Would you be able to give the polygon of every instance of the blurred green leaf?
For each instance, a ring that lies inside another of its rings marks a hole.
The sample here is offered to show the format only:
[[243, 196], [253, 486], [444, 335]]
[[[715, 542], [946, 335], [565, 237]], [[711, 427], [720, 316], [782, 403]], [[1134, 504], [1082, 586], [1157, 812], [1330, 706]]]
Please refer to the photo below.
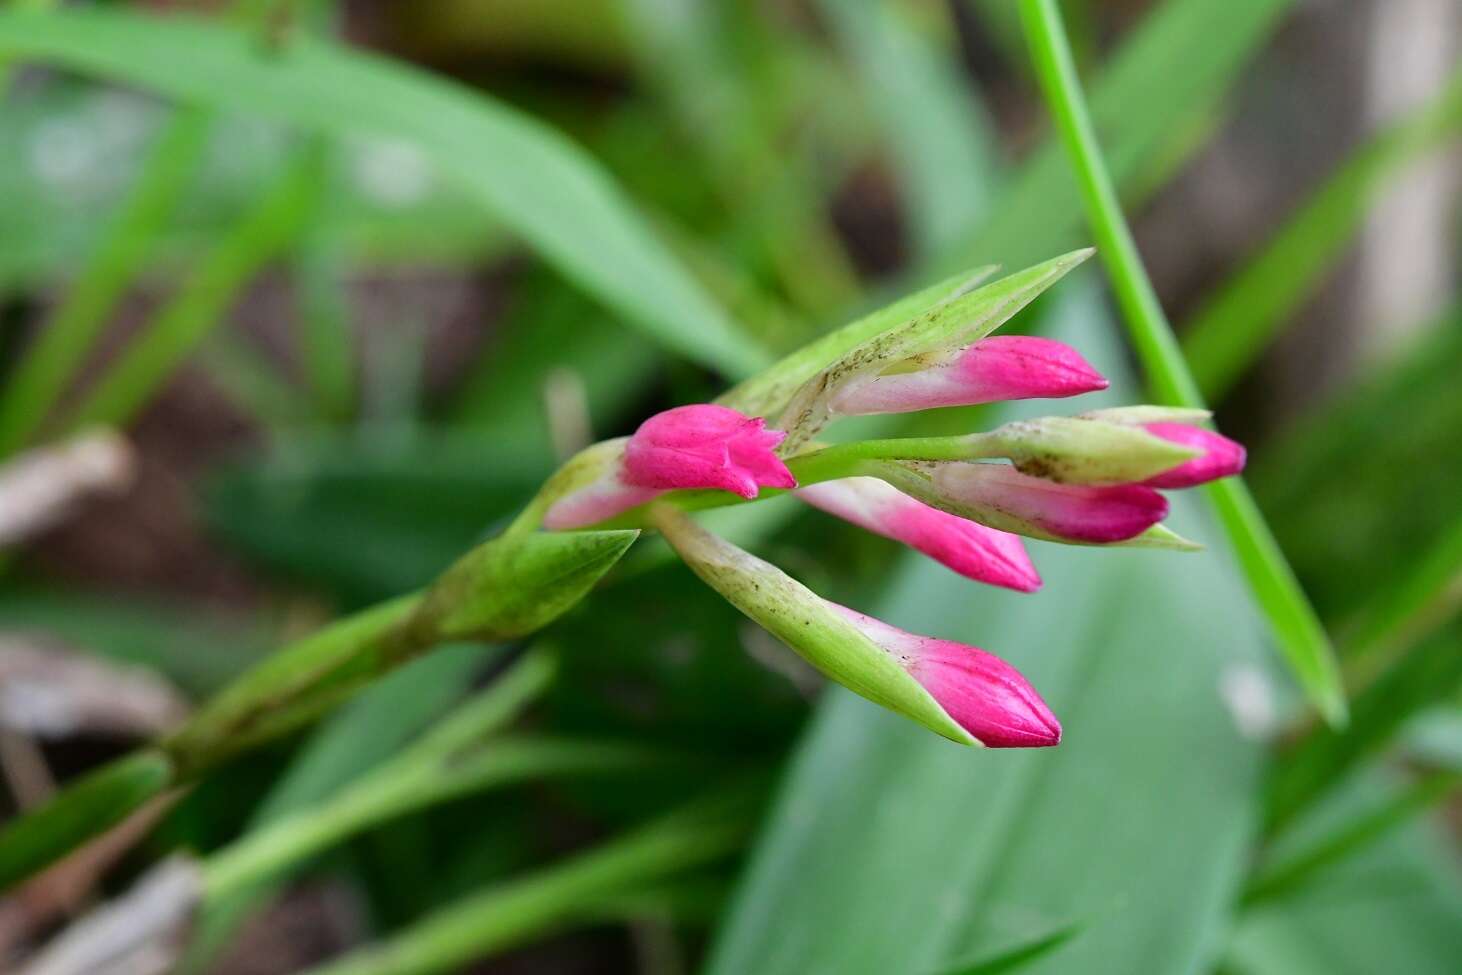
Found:
[[[957, 40], [948, 22], [920, 26], [914, 22], [911, 5], [883, 0], [821, 0], [818, 7], [852, 62], [862, 88], [885, 132], [885, 143], [893, 157], [909, 221], [917, 260], [928, 260], [947, 251], [975, 229], [993, 194], [996, 169], [994, 137], [990, 122], [957, 62]], [[944, 27], [938, 36], [929, 26]]]
[[99, 330], [139, 270], [162, 223], [175, 206], [202, 153], [211, 121], [210, 113], [185, 109], [166, 125], [130, 193], [97, 248], [71, 286], [70, 293], [42, 329], [0, 391], [0, 457], [21, 447], [38, 429], [88, 353]]
[[1395, 578], [1413, 569], [1419, 553], [1429, 551], [1457, 513], [1455, 485], [1462, 483], [1462, 397], [1455, 394], [1456, 378], [1462, 367], [1462, 311], [1454, 308], [1399, 357], [1330, 400], [1265, 445], [1251, 463], [1251, 480], [1284, 548], [1325, 617], [1343, 621], [1369, 600], [1378, 578]]
[[1317, 799], [1343, 782], [1364, 760], [1379, 753], [1413, 715], [1457, 693], [1462, 684], [1462, 622], [1442, 630], [1417, 646], [1354, 699], [1352, 724], [1340, 732], [1318, 728], [1274, 766], [1265, 816], [1269, 832], [1280, 832]]
[[1248, 908], [1275, 899], [1293, 896], [1295, 891], [1377, 841], [1431, 806], [1456, 793], [1462, 785], [1462, 774], [1448, 771], [1425, 776], [1380, 804], [1357, 815], [1318, 840], [1302, 852], [1263, 868], [1250, 882], [1244, 893], [1243, 902]]
[[[1143, 170], [1159, 162], [1171, 167], [1176, 161], [1162, 150], [1189, 122], [1214, 107], [1293, 4], [1293, 0], [1169, 0], [1146, 17], [1123, 41], [1089, 85], [1091, 112], [1114, 180], [1124, 191], [1138, 185], [1156, 189]], [[943, 274], [973, 263], [996, 260], [1020, 266], [1073, 243], [1081, 223], [1080, 199], [1058, 139], [1050, 138], [1032, 153], [998, 192], [989, 217], [967, 243], [954, 249], [935, 269]]]
[[288, 243], [300, 226], [303, 204], [310, 185], [313, 161], [301, 156], [287, 166], [263, 196], [223, 238], [175, 294], [138, 333], [130, 337], [123, 352], [109, 364], [80, 402], [67, 416], [67, 430], [74, 431], [100, 425], [113, 426], [129, 422], [207, 333], [219, 324], [241, 288]]
[[182, 17], [152, 17], [116, 10], [87, 10], [38, 15], [0, 13], [0, 53], [49, 62], [150, 88], [173, 97], [249, 111], [327, 132], [364, 132], [403, 139], [427, 154], [435, 164], [472, 188], [484, 204], [581, 285], [658, 340], [694, 360], [738, 376], [756, 368], [766, 360], [673, 260], [586, 154], [552, 130], [480, 94], [379, 57], [304, 38], [293, 38], [283, 52], [263, 52], [249, 35], [215, 23]]
[[249, 455], [215, 472], [205, 483], [206, 514], [212, 531], [237, 551], [285, 577], [341, 597], [350, 605], [363, 605], [424, 584], [458, 555], [466, 542], [479, 537], [518, 507], [550, 470], [542, 450], [514, 450], [515, 439], [506, 430], [500, 442], [495, 429], [478, 432], [427, 432], [403, 438], [380, 435], [368, 428], [355, 433], [279, 439], [264, 455]]
[[57, 638], [83, 651], [156, 670], [195, 699], [213, 692], [271, 648], [274, 638], [270, 627], [260, 620], [215, 616], [179, 604], [136, 596], [107, 595], [75, 589], [41, 589], [11, 586], [0, 592], [0, 625], [9, 630], [34, 631], [43, 637]]
[[145, 749], [90, 772], [43, 805], [6, 824], [0, 831], [0, 893], [74, 848], [80, 838], [94, 836], [116, 824], [148, 800], [162, 793], [173, 781], [174, 767], [168, 756], [156, 749]]
[[[443, 648], [388, 675], [330, 717], [311, 736], [250, 817], [248, 836], [293, 813], [322, 801], [391, 756], [461, 694], [486, 657], [500, 652], [495, 648], [464, 644]], [[204, 971], [245, 914], [269, 893], [269, 884], [261, 884], [228, 894], [206, 897], [192, 932], [188, 951], [181, 968], [188, 972]]]
[[[1462, 889], [1455, 870], [1454, 847], [1434, 824], [1420, 818], [1336, 866], [1323, 885], [1245, 912], [1230, 937], [1223, 969], [1239, 975], [1372, 975], [1381, 971], [1417, 975], [1450, 975], [1456, 970], [1458, 917], [1462, 917]], [[1396, 789], [1377, 775], [1360, 780], [1324, 805], [1293, 837], [1296, 845], [1312, 842], [1359, 812], [1386, 802]]]
[[1206, 396], [1220, 399], [1262, 352], [1338, 260], [1378, 196], [1421, 157], [1455, 142], [1462, 134], [1462, 71], [1457, 71], [1438, 95], [1372, 136], [1352, 153], [1270, 239], [1269, 243], [1203, 304], [1183, 330], [1183, 349]]
[[1000, 951], [968, 964], [961, 964], [941, 972], [940, 975], [997, 975], [1024, 970], [1029, 964], [1058, 948], [1080, 932], [1080, 925], [1073, 924], [1060, 927], [1049, 933]]

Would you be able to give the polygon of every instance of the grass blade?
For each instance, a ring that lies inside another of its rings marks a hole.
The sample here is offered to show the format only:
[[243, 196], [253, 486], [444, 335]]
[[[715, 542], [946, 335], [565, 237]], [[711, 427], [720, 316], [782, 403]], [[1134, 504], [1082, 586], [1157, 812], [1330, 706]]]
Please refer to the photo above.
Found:
[[[1076, 170], [1091, 224], [1129, 333], [1156, 399], [1163, 404], [1202, 408], [1203, 401], [1142, 264], [1100, 150], [1054, 0], [1021, 0], [1021, 9], [1042, 87]], [[1325, 632], [1241, 479], [1231, 478], [1209, 484], [1206, 491], [1220, 519], [1254, 595], [1267, 616], [1277, 642], [1309, 698], [1331, 724], [1344, 722], [1346, 709], [1337, 663]]]

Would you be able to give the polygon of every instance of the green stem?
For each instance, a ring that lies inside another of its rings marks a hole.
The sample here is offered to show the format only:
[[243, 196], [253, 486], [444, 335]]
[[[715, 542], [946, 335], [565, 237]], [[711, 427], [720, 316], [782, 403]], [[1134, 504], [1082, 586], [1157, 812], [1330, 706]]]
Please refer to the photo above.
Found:
[[[1056, 0], [1021, 0], [1020, 9], [1043, 92], [1071, 159], [1087, 209], [1088, 218], [1130, 336], [1156, 399], [1166, 405], [1203, 408], [1203, 397], [1189, 369], [1144, 268], [1101, 153], [1076, 72]], [[1339, 671], [1329, 639], [1245, 485], [1237, 477], [1208, 484], [1206, 490], [1251, 590], [1264, 613], [1285, 656], [1313, 703], [1332, 726], [1345, 723], [1346, 705]]]

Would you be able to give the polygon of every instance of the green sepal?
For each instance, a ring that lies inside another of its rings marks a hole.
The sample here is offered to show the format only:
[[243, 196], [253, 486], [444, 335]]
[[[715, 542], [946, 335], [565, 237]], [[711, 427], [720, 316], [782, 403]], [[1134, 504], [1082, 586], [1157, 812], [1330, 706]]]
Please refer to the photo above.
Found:
[[1110, 544], [1114, 547], [1123, 547], [1144, 548], [1188, 552], [1204, 551], [1205, 545], [1186, 538], [1173, 531], [1161, 523], [1150, 527], [1142, 533], [1125, 541]]
[[907, 717], [942, 736], [960, 744], [975, 745], [980, 743], [959, 726], [922, 686], [890, 656], [816, 594], [777, 568], [700, 527], [680, 510], [661, 504], [651, 508], [651, 519], [689, 567], [725, 599], [805, 659], [824, 675], [871, 701]]
[[1080, 418], [1127, 425], [1143, 425], [1151, 423], [1174, 423], [1192, 425], [1200, 425], [1211, 419], [1212, 413], [1208, 409], [1163, 406], [1159, 405], [1133, 405], [1093, 410], [1078, 414]]
[[427, 591], [407, 629], [428, 633], [434, 642], [468, 639], [498, 641], [516, 638], [538, 630], [578, 603], [619, 559], [639, 535], [637, 530], [507, 534], [477, 547], [448, 569]]

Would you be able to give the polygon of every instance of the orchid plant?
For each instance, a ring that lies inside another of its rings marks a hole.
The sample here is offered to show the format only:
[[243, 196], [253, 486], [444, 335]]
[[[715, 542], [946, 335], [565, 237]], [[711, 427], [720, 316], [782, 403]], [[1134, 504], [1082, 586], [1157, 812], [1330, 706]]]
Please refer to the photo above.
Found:
[[828, 446], [815, 438], [840, 416], [901, 413], [1033, 398], [1064, 398], [1104, 389], [1109, 383], [1076, 349], [1048, 338], [988, 335], [1090, 252], [1078, 252], [983, 288], [956, 281], [923, 312], [866, 338], [803, 378], [801, 354], [763, 376], [731, 391], [720, 402], [678, 406], [647, 419], [632, 436], [593, 445], [565, 464], [513, 527], [513, 532], [635, 527], [655, 529], [706, 583], [833, 680], [958, 742], [996, 747], [1042, 747], [1060, 743], [1060, 723], [1024, 677], [1001, 659], [976, 647], [909, 633], [819, 597], [781, 571], [692, 522], [686, 511], [761, 500], [787, 491], [816, 508], [907, 545], [974, 581], [1030, 593], [1043, 584], [1021, 537], [1083, 545], [1197, 548], [1161, 524], [1170, 509], [1162, 491], [1187, 488], [1242, 471], [1246, 453], [1241, 445], [1202, 426], [1207, 411], [1137, 406], [1021, 421], [963, 436], [864, 440]]

